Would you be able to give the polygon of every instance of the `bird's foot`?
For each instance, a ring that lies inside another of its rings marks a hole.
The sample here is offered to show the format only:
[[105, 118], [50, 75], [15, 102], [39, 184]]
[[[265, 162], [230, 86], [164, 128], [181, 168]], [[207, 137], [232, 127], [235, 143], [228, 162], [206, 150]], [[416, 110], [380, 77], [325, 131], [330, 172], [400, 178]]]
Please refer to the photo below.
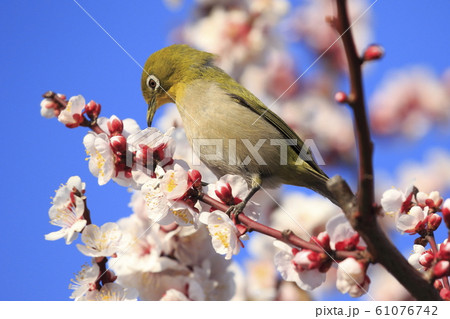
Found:
[[247, 203], [243, 202], [238, 203], [238, 204], [230, 206], [228, 210], [227, 209], [226, 214], [230, 216], [231, 219], [236, 220], [238, 216], [238, 215], [242, 213]]
[[282, 231], [282, 235], [283, 239], [288, 240], [291, 234], [292, 236], [293, 232], [293, 231], [289, 229], [286, 229]]

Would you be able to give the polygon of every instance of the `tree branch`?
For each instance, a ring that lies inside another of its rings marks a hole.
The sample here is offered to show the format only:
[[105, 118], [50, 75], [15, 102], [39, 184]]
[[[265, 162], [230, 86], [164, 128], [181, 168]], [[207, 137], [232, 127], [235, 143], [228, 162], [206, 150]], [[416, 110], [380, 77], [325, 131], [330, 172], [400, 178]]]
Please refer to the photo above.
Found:
[[387, 237], [376, 220], [377, 211], [374, 198], [374, 181], [372, 157], [373, 147], [367, 118], [362, 79], [361, 65], [363, 61], [358, 55], [353, 38], [348, 16], [346, 0], [336, 0], [337, 6], [337, 19], [335, 25], [342, 39], [348, 63], [351, 88], [347, 101], [353, 111], [356, 133], [359, 162], [358, 194], [356, 202], [350, 188], [344, 180], [338, 176], [331, 178], [328, 187], [338, 200], [341, 207], [352, 225], [365, 241], [373, 262], [380, 262], [417, 300], [441, 300], [439, 293], [432, 285], [422, 278], [421, 274], [413, 268]]
[[[249, 231], [254, 231], [253, 230], [302, 249], [308, 249], [317, 252], [323, 252], [337, 260], [343, 260], [348, 257], [352, 257], [356, 259], [361, 259], [366, 258], [364, 251], [341, 251], [325, 252], [321, 246], [315, 243], [305, 241], [290, 231], [283, 231], [283, 232], [257, 222], [248, 217], [243, 212], [237, 216], [240, 223], [245, 226], [248, 227]], [[226, 212], [230, 207], [227, 205], [212, 198], [206, 194], [202, 193], [198, 195], [198, 199], [216, 209]]]

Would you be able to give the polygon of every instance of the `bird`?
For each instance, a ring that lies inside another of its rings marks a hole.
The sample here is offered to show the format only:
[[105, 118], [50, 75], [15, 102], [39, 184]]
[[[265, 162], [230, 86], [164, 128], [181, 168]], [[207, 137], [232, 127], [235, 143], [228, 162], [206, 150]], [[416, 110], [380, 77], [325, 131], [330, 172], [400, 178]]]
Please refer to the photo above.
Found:
[[200, 159], [218, 178], [227, 174], [240, 175], [247, 181], [250, 190], [244, 200], [230, 208], [235, 215], [241, 213], [250, 199], [261, 187], [274, 188], [282, 184], [292, 185], [309, 188], [337, 204], [337, 200], [327, 187], [328, 176], [324, 173], [303, 141], [284, 121], [248, 90], [215, 64], [216, 55], [193, 48], [185, 44], [174, 44], [151, 54], [144, 65], [141, 80], [142, 93], [147, 105], [147, 123], [150, 128], [157, 109], [166, 103], [175, 103], [181, 117], [187, 139]]

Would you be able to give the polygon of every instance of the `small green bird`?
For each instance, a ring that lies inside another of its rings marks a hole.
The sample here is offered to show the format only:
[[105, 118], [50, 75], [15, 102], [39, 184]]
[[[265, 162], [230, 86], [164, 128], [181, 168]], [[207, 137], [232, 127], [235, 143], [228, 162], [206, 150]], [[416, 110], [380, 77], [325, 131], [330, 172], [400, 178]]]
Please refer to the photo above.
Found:
[[186, 45], [172, 45], [153, 53], [145, 63], [141, 84], [143, 95], [148, 105], [147, 122], [150, 127], [155, 113], [161, 105], [172, 102], [176, 104], [182, 119], [187, 138], [202, 162], [218, 177], [228, 174], [241, 175], [251, 186], [251, 190], [243, 202], [233, 208], [235, 213], [240, 213], [251, 197], [260, 189], [261, 185], [270, 188], [285, 184], [307, 187], [337, 203], [325, 184], [328, 178], [315, 161], [309, 149], [303, 149], [304, 143], [292, 129], [279, 117], [264, 105], [260, 100], [221, 69], [214, 65], [214, 55], [194, 49]]

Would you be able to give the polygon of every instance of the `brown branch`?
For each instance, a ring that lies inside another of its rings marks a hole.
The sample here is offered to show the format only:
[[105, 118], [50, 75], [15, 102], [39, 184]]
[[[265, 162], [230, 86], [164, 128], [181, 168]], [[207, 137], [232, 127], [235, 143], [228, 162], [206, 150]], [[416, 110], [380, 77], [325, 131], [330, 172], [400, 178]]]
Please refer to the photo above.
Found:
[[[302, 249], [308, 249], [317, 252], [325, 252], [320, 245], [306, 241], [297, 236], [292, 231], [280, 231], [260, 223], [248, 217], [243, 213], [242, 213], [237, 216], [239, 222], [251, 231], [256, 231]], [[356, 259], [362, 259], [366, 257], [363, 251], [334, 251], [332, 252], [326, 252], [329, 256], [336, 260], [343, 260], [348, 257], [353, 257]], [[198, 199], [216, 209], [226, 212], [230, 207], [222, 202], [218, 201], [204, 193], [198, 194]]]
[[358, 55], [352, 34], [346, 6], [346, 0], [337, 0], [338, 15], [337, 20], [336, 27], [341, 36], [348, 62], [350, 82], [351, 86], [350, 92], [348, 95], [347, 102], [353, 110], [356, 129], [356, 135], [358, 148], [359, 168], [359, 183], [358, 190], [365, 190], [358, 194], [358, 205], [360, 213], [364, 216], [375, 215], [374, 202], [374, 178], [372, 158], [373, 150], [373, 143], [371, 139], [365, 104], [364, 92], [362, 84], [362, 77], [361, 66], [362, 60]]
[[353, 110], [356, 129], [356, 134], [359, 162], [358, 197], [355, 202], [354, 196], [346, 182], [341, 177], [337, 176], [330, 179], [328, 186], [330, 190], [335, 196], [353, 227], [359, 233], [366, 243], [373, 262], [380, 262], [417, 300], [441, 300], [438, 292], [431, 283], [427, 282], [418, 271], [413, 268], [387, 237], [376, 220], [377, 211], [374, 198], [374, 185], [372, 157], [373, 147], [366, 112], [361, 69], [362, 60], [358, 55], [351, 31], [346, 4], [346, 0], [336, 0], [337, 6], [337, 18], [334, 24], [342, 38], [348, 63], [351, 86], [351, 90], [347, 101]]

